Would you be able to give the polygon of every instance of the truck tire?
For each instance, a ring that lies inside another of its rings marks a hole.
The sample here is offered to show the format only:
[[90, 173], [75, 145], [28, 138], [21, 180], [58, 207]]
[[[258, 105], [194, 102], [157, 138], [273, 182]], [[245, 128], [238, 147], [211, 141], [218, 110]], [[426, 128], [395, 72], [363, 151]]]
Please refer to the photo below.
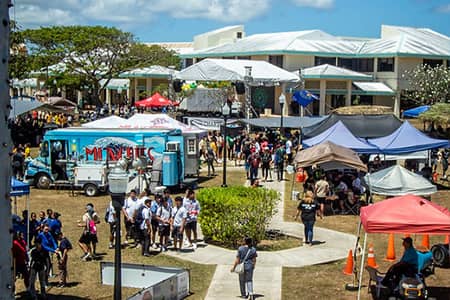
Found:
[[35, 180], [35, 186], [39, 189], [47, 189], [50, 187], [51, 181], [50, 177], [46, 174], [44, 173], [40, 173], [36, 175]]
[[84, 187], [84, 191], [86, 196], [91, 197], [93, 197], [97, 195], [99, 191], [97, 186], [94, 184], [86, 184]]

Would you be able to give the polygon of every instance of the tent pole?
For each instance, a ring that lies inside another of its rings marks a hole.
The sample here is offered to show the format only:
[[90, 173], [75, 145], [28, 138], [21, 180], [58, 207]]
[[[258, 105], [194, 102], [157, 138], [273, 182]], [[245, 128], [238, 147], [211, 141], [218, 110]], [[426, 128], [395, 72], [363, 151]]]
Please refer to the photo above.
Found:
[[367, 240], [367, 232], [365, 232], [364, 239], [362, 254], [361, 259], [361, 264], [359, 277], [358, 290], [358, 294], [357, 299], [360, 300], [361, 294], [362, 276], [364, 268], [365, 250], [366, 250]]
[[17, 196], [14, 196], [14, 214], [17, 215]]
[[28, 250], [30, 247], [30, 197], [28, 193], [27, 196], [27, 212], [28, 210], [27, 217], [27, 244]]

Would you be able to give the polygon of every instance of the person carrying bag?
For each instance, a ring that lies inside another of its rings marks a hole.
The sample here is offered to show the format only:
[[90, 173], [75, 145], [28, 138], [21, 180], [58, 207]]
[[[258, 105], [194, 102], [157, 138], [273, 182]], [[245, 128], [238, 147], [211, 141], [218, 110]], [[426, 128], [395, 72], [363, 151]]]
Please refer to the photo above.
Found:
[[256, 249], [252, 246], [253, 242], [251, 238], [247, 237], [244, 239], [245, 245], [239, 247], [234, 263], [230, 271], [239, 274], [239, 281], [240, 287], [241, 297], [245, 298], [254, 299], [253, 286], [253, 272], [255, 268], [257, 254]]

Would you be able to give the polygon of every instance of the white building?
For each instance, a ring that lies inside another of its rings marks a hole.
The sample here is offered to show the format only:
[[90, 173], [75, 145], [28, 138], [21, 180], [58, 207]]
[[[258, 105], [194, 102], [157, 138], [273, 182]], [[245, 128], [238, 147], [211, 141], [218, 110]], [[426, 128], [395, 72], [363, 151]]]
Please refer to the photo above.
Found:
[[[311, 104], [308, 110], [314, 114], [325, 114], [330, 110], [341, 106], [355, 104], [367, 104], [391, 106], [398, 115], [402, 93], [409, 83], [401, 76], [404, 72], [422, 64], [450, 66], [450, 38], [431, 29], [390, 26], [382, 25], [380, 38], [358, 38], [334, 36], [320, 30], [258, 34], [245, 36], [244, 26], [231, 26], [199, 35], [194, 37], [193, 52], [180, 54], [186, 67], [205, 58], [241, 59], [264, 60], [294, 73], [301, 69], [305, 88], [321, 96], [320, 103]], [[264, 108], [271, 108], [275, 113], [279, 113], [278, 97], [282, 92], [281, 87], [256, 87], [252, 94], [268, 98]], [[291, 105], [291, 112], [296, 110], [296, 105]]]

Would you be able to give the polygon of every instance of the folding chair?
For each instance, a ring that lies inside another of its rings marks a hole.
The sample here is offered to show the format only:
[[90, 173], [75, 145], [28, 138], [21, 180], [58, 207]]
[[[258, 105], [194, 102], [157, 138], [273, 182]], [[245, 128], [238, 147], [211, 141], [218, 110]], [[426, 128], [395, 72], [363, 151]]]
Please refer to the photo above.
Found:
[[348, 214], [359, 215], [360, 211], [361, 204], [360, 197], [356, 195], [352, 192], [349, 192], [347, 196], [347, 198], [344, 202], [344, 205], [346, 209], [346, 213]]
[[387, 289], [389, 288], [383, 285], [382, 284], [382, 280], [384, 279], [385, 273], [380, 272], [376, 269], [372, 267], [368, 266], [365, 267], [369, 274], [369, 276], [368, 293], [371, 293], [371, 285], [372, 281], [375, 282], [376, 294], [376, 299], [380, 299], [381, 289]]

